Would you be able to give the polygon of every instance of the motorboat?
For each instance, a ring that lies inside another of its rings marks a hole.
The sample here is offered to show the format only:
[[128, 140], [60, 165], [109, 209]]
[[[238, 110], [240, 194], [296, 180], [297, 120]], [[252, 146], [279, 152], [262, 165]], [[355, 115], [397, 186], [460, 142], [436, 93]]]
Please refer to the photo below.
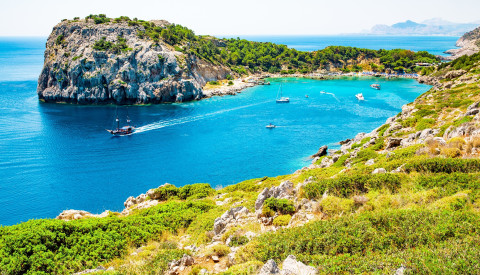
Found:
[[359, 93], [354, 96], [360, 101], [364, 101], [365, 100], [363, 94], [361, 93]]

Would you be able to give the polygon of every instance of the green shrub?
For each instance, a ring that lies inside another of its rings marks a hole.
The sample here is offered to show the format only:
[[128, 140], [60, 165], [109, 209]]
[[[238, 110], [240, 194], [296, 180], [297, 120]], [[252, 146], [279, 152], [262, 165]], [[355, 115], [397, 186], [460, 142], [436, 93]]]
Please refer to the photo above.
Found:
[[223, 244], [218, 244], [209, 248], [205, 253], [207, 257], [210, 256], [215, 255], [219, 257], [222, 257], [230, 253], [230, 248], [227, 246]]
[[449, 174], [445, 173], [433, 174], [424, 174], [420, 175], [416, 178], [415, 183], [417, 187], [424, 190], [429, 189], [438, 188], [443, 196], [450, 196], [455, 194], [463, 190], [472, 190], [472, 197], [477, 198], [480, 190], [480, 174], [470, 174], [459, 172], [453, 172]]
[[155, 189], [154, 193], [158, 200], [162, 201], [166, 201], [172, 199], [179, 199], [183, 200], [204, 198], [214, 193], [215, 191], [209, 184], [203, 183], [197, 183], [199, 184], [186, 185], [182, 187], [178, 188], [172, 185], [168, 185]]
[[257, 260], [252, 260], [254, 261], [250, 261], [243, 263], [234, 265], [228, 268], [228, 270], [221, 274], [228, 275], [252, 275], [257, 274], [259, 269], [265, 264]]
[[[387, 266], [394, 267], [393, 272], [401, 263], [407, 263], [408, 268], [412, 269], [419, 273], [428, 273], [432, 270], [438, 270], [438, 256], [446, 252], [451, 256], [442, 255], [446, 262], [445, 266], [439, 269], [452, 268], [458, 272], [463, 273], [468, 270], [473, 271], [476, 267], [477, 258], [476, 254], [480, 251], [478, 244], [466, 245], [470, 242], [480, 240], [478, 233], [480, 229], [480, 218], [478, 214], [461, 211], [453, 212], [418, 210], [394, 210], [396, 211], [368, 212], [356, 215], [348, 215], [335, 219], [313, 222], [301, 227], [286, 229], [273, 233], [269, 233], [259, 236], [255, 244], [251, 258], [263, 261], [270, 259], [281, 261], [291, 254], [296, 255], [298, 260], [308, 264], [313, 264], [321, 269], [321, 273], [386, 273], [381, 270]], [[458, 256], [467, 261], [457, 267], [451, 263], [463, 262], [455, 260]], [[459, 247], [465, 247], [469, 252], [464, 251], [457, 253]]]
[[480, 172], [480, 159], [467, 159], [445, 158], [431, 158], [429, 159], [419, 159], [406, 163], [405, 168], [405, 172], [410, 172], [414, 171], [419, 172], [444, 173], [452, 173], [456, 172], [469, 173]]
[[273, 221], [273, 225], [278, 226], [287, 226], [289, 223], [292, 217], [293, 216], [286, 214], [288, 215], [280, 215], [276, 217]]
[[319, 205], [322, 212], [330, 216], [340, 214], [345, 214], [350, 213], [353, 209], [354, 205], [354, 201], [350, 199], [346, 199], [333, 196], [327, 196], [321, 200]]
[[[265, 210], [265, 213], [271, 214], [270, 210], [274, 212], [272, 213], [278, 212], [283, 215], [289, 214], [293, 214], [295, 212], [295, 208], [292, 201], [285, 199], [267, 198], [269, 199], [266, 199], [263, 206]], [[272, 215], [265, 215], [268, 216], [274, 216]]]
[[65, 42], [64, 40], [64, 36], [65, 35], [62, 34], [58, 35], [55, 41], [55, 44], [59, 45], [64, 43]]
[[212, 81], [208, 82], [210, 85], [219, 85], [219, 82], [217, 81]]
[[198, 215], [211, 209], [214, 205], [197, 202], [170, 202], [165, 204], [159, 205], [122, 218], [114, 216], [99, 219], [95, 218], [68, 221], [54, 220], [34, 220], [8, 227], [0, 227], [0, 272], [7, 274], [33, 273], [37, 272], [52, 273], [71, 273], [89, 268], [93, 268], [106, 261], [123, 255], [129, 245], [138, 246], [158, 237], [164, 231], [176, 232], [182, 228], [186, 228], [196, 219]]
[[420, 119], [417, 124], [416, 126], [416, 130], [419, 131], [429, 128], [430, 128], [435, 124], [435, 120], [430, 118], [425, 118], [427, 119]]
[[228, 85], [230, 86], [234, 84], [232, 81], [228, 81]]
[[344, 175], [331, 179], [324, 179], [308, 184], [304, 187], [305, 196], [309, 199], [321, 198], [326, 190], [330, 194], [341, 197], [347, 198], [355, 194], [365, 193], [371, 190], [387, 189], [391, 192], [396, 192], [398, 188], [400, 188], [402, 176], [395, 174], [388, 174], [358, 175]]
[[231, 245], [236, 246], [240, 246], [245, 244], [248, 243], [249, 239], [246, 236], [234, 235], [231, 238]]

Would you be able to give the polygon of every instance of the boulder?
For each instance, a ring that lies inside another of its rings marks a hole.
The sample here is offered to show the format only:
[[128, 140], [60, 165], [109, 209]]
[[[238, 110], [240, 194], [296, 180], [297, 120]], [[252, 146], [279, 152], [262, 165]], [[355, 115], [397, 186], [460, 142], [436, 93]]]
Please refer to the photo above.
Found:
[[258, 274], [259, 275], [267, 275], [276, 274], [280, 274], [280, 270], [276, 263], [273, 259], [270, 259], [263, 265]]
[[374, 174], [381, 174], [386, 173], [386, 170], [383, 168], [377, 168], [371, 173]]
[[293, 187], [293, 183], [289, 181], [284, 181], [277, 187], [266, 188], [259, 194], [255, 203], [255, 209], [256, 211], [261, 210], [263, 204], [266, 199], [271, 197], [278, 198], [291, 198], [291, 197], [295, 192], [294, 188]]
[[214, 230], [215, 235], [218, 235], [222, 233], [228, 224], [240, 217], [245, 215], [248, 214], [249, 210], [245, 207], [236, 207], [226, 211], [222, 216], [214, 220]]
[[309, 275], [318, 274], [318, 272], [316, 268], [309, 266], [306, 265], [301, 262], [297, 261], [295, 256], [291, 255], [290, 255], [284, 260], [281, 273], [283, 275]]
[[193, 265], [194, 263], [195, 262], [193, 257], [189, 255], [185, 254], [184, 254], [182, 258], [180, 260], [180, 265], [185, 267]]
[[327, 155], [327, 151], [328, 147], [325, 145], [321, 147], [320, 147], [317, 153], [311, 156], [313, 158], [317, 157], [321, 157]]
[[80, 219], [86, 217], [90, 217], [94, 216], [89, 212], [81, 210], [65, 210], [57, 216], [56, 219], [63, 220], [73, 220]]
[[370, 166], [374, 164], [375, 163], [374, 159], [369, 159], [365, 164], [366, 166]]
[[215, 255], [214, 255], [212, 256], [211, 257], [212, 261], [216, 263], [220, 261], [219, 257]]
[[402, 138], [390, 138], [387, 143], [386, 148], [386, 149], [390, 149], [400, 146], [401, 142], [402, 142]]
[[333, 165], [334, 161], [330, 158], [329, 157], [325, 157], [324, 159], [323, 157], [321, 164], [320, 163], [320, 168], [324, 168], [329, 167], [332, 165]]

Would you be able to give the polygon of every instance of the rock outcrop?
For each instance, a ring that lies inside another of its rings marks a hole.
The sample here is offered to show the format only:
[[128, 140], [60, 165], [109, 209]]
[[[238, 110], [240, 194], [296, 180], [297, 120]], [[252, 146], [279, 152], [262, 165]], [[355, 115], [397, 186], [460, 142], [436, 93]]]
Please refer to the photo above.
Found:
[[456, 45], [456, 46], [461, 48], [453, 49], [449, 50], [445, 52], [451, 55], [448, 59], [452, 60], [464, 55], [471, 55], [476, 53], [480, 51], [480, 27], [477, 28], [464, 34], [461, 38], [457, 40]]
[[282, 265], [282, 270], [280, 270], [276, 263], [273, 259], [268, 260], [263, 266], [260, 270], [258, 274], [265, 275], [269, 274], [286, 275], [311, 275], [318, 274], [318, 270], [313, 267], [306, 265], [299, 261], [297, 261], [295, 256], [289, 255], [284, 261]]
[[[202, 87], [209, 81], [223, 79], [231, 72], [227, 67], [210, 63], [200, 59], [193, 55], [184, 53], [166, 43], [161, 39], [156, 42], [148, 37], [139, 35], [146, 29], [140, 24], [136, 25], [130, 25], [125, 22], [96, 24], [91, 18], [85, 20], [63, 21], [55, 26], [46, 43], [44, 66], [38, 80], [37, 92], [39, 99], [48, 102], [62, 102], [84, 104], [103, 104], [107, 103], [122, 104], [138, 104], [185, 101], [203, 98]], [[103, 39], [112, 46], [124, 41], [126, 46], [121, 50], [110, 50], [94, 49], [95, 43]], [[164, 28], [171, 23], [156, 20], [148, 22], [158, 28]]]

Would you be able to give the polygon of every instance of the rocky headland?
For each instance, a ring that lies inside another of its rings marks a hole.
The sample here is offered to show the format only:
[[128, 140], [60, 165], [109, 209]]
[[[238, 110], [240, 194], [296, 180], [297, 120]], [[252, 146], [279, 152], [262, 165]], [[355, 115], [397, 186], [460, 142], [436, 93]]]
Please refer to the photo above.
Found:
[[[202, 88], [208, 81], [223, 79], [231, 72], [229, 68], [219, 64], [208, 63], [192, 55], [185, 54], [162, 40], [155, 41], [150, 39], [140, 38], [139, 33], [145, 32], [145, 27], [141, 25], [132, 25], [125, 21], [97, 24], [91, 19], [81, 19], [77, 20], [65, 20], [55, 26], [46, 43], [44, 67], [38, 80], [38, 86], [37, 90], [39, 99], [48, 102], [61, 102], [85, 104], [100, 104], [104, 103], [125, 104], [137, 104], [186, 101], [203, 98]], [[172, 24], [163, 20], [154, 20], [147, 22], [155, 28], [164, 28]]]
[[461, 56], [466, 55], [471, 55], [480, 51], [480, 27], [466, 33], [460, 38], [456, 41], [456, 46], [460, 48], [448, 50], [445, 53], [452, 55], [446, 59], [453, 60]]

